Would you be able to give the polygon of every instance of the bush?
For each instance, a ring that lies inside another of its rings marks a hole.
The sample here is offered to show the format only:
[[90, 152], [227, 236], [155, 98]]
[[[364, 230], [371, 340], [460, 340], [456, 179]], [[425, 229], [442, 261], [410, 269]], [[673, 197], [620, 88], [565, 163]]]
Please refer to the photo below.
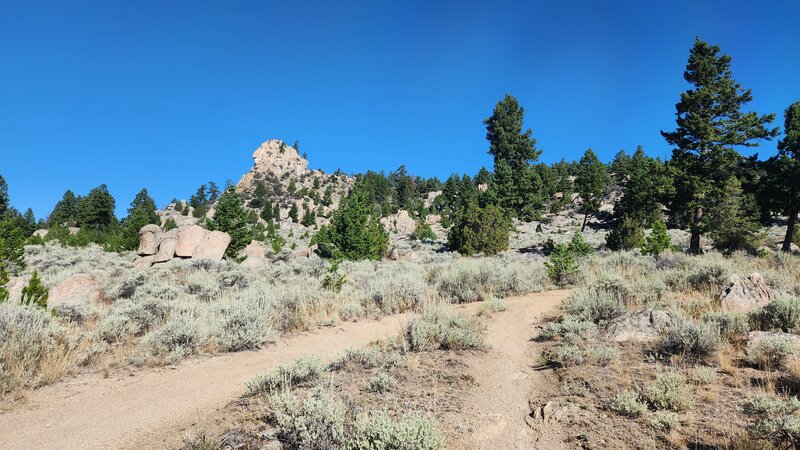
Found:
[[322, 390], [314, 390], [300, 405], [290, 393], [286, 393], [270, 398], [270, 402], [277, 427], [277, 437], [286, 449], [324, 450], [345, 448], [346, 442], [345, 424], [346, 416], [346, 409], [344, 405]]
[[744, 414], [752, 417], [753, 421], [748, 429], [753, 437], [766, 440], [780, 447], [789, 448], [796, 448], [800, 443], [800, 418], [797, 414], [800, 410], [800, 401], [796, 396], [785, 400], [773, 399], [763, 394], [758, 394], [742, 402], [741, 409]]
[[483, 208], [471, 202], [463, 211], [456, 215], [455, 222], [448, 233], [448, 244], [451, 249], [467, 256], [480, 253], [488, 256], [493, 255], [508, 249], [509, 241], [509, 234], [511, 227], [511, 222], [501, 207], [493, 205], [489, 205]]
[[762, 338], [752, 345], [748, 346], [745, 357], [748, 363], [766, 370], [775, 370], [785, 367], [789, 357], [794, 356], [800, 356], [800, 344], [794, 340], [789, 336], [776, 335]]
[[559, 335], [566, 343], [578, 343], [596, 335], [598, 331], [597, 325], [594, 322], [581, 320], [571, 315], [565, 315], [560, 322], [550, 322], [544, 326], [540, 334], [544, 339], [552, 339]]
[[663, 252], [672, 248], [671, 238], [667, 233], [667, 228], [663, 221], [659, 220], [653, 223], [651, 234], [646, 238], [644, 243], [641, 248], [641, 253], [656, 256], [660, 255]]
[[599, 346], [593, 346], [586, 349], [585, 353], [586, 359], [589, 364], [601, 366], [606, 366], [620, 357], [620, 352], [615, 348], [601, 345]]
[[345, 350], [344, 354], [337, 358], [329, 367], [333, 370], [340, 370], [345, 367], [348, 363], [352, 363], [363, 369], [369, 369], [378, 367], [382, 365], [383, 359], [381, 353], [378, 351], [370, 348], [362, 349], [349, 348]]
[[49, 294], [49, 290], [43, 285], [39, 276], [38, 271], [34, 271], [28, 284], [22, 289], [21, 296], [21, 304], [26, 305], [35, 306], [43, 309], [47, 309], [47, 302]]
[[566, 245], [559, 243], [554, 246], [545, 264], [549, 278], [558, 286], [563, 286], [573, 284], [577, 281], [577, 276], [580, 272], [580, 267], [574, 254]]
[[617, 222], [612, 230], [608, 234], [606, 240], [606, 245], [609, 249], [614, 251], [625, 250], [631, 250], [641, 247], [644, 241], [644, 233], [641, 227], [632, 219], [625, 215]]
[[360, 418], [355, 422], [347, 448], [354, 450], [440, 450], [445, 448], [445, 440], [438, 430], [437, 424], [435, 420], [417, 413], [406, 413], [396, 419], [392, 418], [388, 413], [381, 411]]
[[548, 353], [548, 359], [550, 362], [555, 363], [563, 367], [569, 367], [583, 364], [585, 362], [585, 358], [583, 352], [578, 346], [570, 344], [565, 344], [552, 348]]
[[385, 256], [388, 246], [388, 234], [378, 220], [378, 215], [372, 210], [372, 206], [363, 187], [357, 184], [348, 197], [343, 200], [340, 206], [334, 213], [329, 224], [323, 226], [311, 241], [319, 246], [317, 252], [324, 258], [359, 260], [367, 259], [378, 260]]
[[715, 327], [718, 333], [721, 338], [730, 341], [745, 339], [750, 329], [746, 315], [740, 313], [724, 312], [713, 312], [704, 315], [704, 321]]
[[339, 318], [344, 321], [356, 321], [364, 316], [365, 312], [363, 307], [357, 303], [346, 303], [339, 306], [338, 311]]
[[694, 407], [694, 403], [691, 387], [687, 384], [686, 377], [676, 372], [663, 372], [658, 374], [656, 380], [646, 384], [644, 388], [644, 396], [647, 400], [654, 408], [659, 410], [664, 409], [675, 411], [682, 411], [690, 409]]
[[177, 222], [176, 222], [174, 218], [170, 217], [164, 222], [163, 229], [164, 232], [170, 231], [170, 230], [178, 228]]
[[759, 310], [751, 314], [751, 324], [754, 329], [766, 331], [780, 331], [790, 333], [796, 333], [800, 332], [800, 299], [796, 298], [782, 298], [771, 302]]
[[717, 378], [717, 371], [712, 367], [703, 366], [699, 366], [694, 368], [689, 371], [689, 379], [696, 384], [701, 385], [708, 385], [713, 383]]
[[480, 349], [484, 347], [485, 328], [474, 319], [459, 315], [442, 308], [437, 308], [413, 319], [406, 330], [406, 338], [411, 350], [416, 351], [437, 350], [435, 349], [450, 350]]
[[563, 303], [563, 307], [566, 313], [581, 321], [588, 321], [598, 324], [603, 323], [620, 316], [627, 311], [626, 307], [619, 299], [607, 292], [591, 288], [585, 288], [574, 291]]
[[375, 393], [384, 393], [389, 391], [397, 384], [397, 380], [391, 375], [384, 372], [380, 372], [370, 379], [366, 387], [367, 391]]
[[421, 220], [418, 221], [414, 230], [410, 236], [411, 240], [428, 241], [435, 241], [437, 238], [430, 225]]
[[593, 254], [594, 250], [592, 246], [585, 239], [582, 232], [576, 232], [571, 239], [568, 248], [573, 254], [579, 257], [584, 257]]
[[647, 412], [647, 405], [640, 400], [639, 396], [636, 392], [629, 390], [625, 390], [618, 393], [609, 403], [609, 408], [616, 413], [629, 417], [639, 417], [643, 415]]
[[669, 411], [657, 411], [652, 414], [648, 424], [655, 430], [667, 432], [677, 428], [680, 424], [678, 416], [676, 413]]
[[161, 356], [167, 356], [173, 362], [196, 352], [198, 347], [205, 341], [205, 336], [198, 323], [197, 319], [184, 314], [180, 314], [171, 318], [164, 326], [150, 334], [145, 340], [145, 344], [153, 354]]
[[719, 348], [720, 341], [718, 331], [713, 325], [706, 323], [700, 323], [692, 321], [681, 321], [679, 320], [671, 324], [661, 342], [661, 349], [668, 354], [680, 354], [697, 359], [708, 357]]
[[281, 390], [288, 389], [299, 384], [316, 380], [327, 368], [327, 367], [319, 357], [314, 355], [304, 355], [290, 363], [278, 366], [271, 370], [266, 374], [258, 376], [248, 383], [246, 387], [246, 396], [251, 396], [259, 394], [268, 394]]
[[433, 276], [432, 284], [436, 285], [440, 294], [453, 301], [460, 303], [479, 301], [491, 295], [501, 298], [543, 290], [544, 273], [541, 266], [514, 262], [499, 264], [493, 261], [479, 260], [461, 261]]
[[238, 301], [219, 310], [215, 323], [214, 340], [223, 351], [238, 351], [258, 348], [266, 343], [275, 341], [275, 334], [271, 328], [269, 318], [264, 310], [255, 307], [242, 301]]

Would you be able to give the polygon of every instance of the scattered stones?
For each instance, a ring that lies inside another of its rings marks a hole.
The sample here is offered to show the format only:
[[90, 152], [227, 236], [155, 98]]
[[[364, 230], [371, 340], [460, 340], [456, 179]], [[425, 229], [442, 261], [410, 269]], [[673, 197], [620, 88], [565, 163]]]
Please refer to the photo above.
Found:
[[87, 274], [76, 274], [62, 281], [49, 290], [48, 304], [54, 307], [58, 305], [76, 305], [85, 303], [98, 302], [104, 298], [104, 293], [100, 285], [95, 281], [93, 277]]
[[192, 257], [194, 259], [203, 259], [215, 261], [222, 261], [228, 246], [231, 241], [231, 237], [226, 233], [219, 231], [210, 231], [204, 238], [195, 250]]
[[747, 279], [743, 279], [737, 275], [733, 275], [730, 280], [731, 284], [720, 296], [721, 308], [723, 312], [738, 312], [745, 313], [753, 311], [767, 304], [778, 297], [778, 293], [771, 289], [759, 273], [753, 273]]
[[138, 251], [139, 256], [155, 255], [158, 251], [162, 230], [158, 225], [152, 224], [148, 224], [141, 228], [139, 232], [140, 240]]
[[659, 338], [662, 332], [675, 321], [679, 319], [676, 314], [668, 311], [648, 309], [644, 309], [626, 313], [610, 321], [603, 336], [607, 340], [618, 342], [636, 341], [637, 342], [651, 342]]

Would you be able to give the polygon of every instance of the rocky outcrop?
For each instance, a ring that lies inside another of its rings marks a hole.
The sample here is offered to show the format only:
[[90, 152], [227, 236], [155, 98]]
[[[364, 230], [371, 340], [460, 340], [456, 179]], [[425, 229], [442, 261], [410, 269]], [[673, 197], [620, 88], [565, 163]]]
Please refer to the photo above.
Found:
[[271, 264], [269, 259], [266, 256], [266, 250], [261, 242], [253, 240], [240, 252], [240, 256], [247, 258], [241, 263], [242, 267], [252, 268], [267, 267]]
[[216, 261], [222, 261], [228, 246], [231, 241], [231, 237], [226, 233], [219, 231], [210, 231], [204, 238], [195, 250], [192, 257], [194, 259], [200, 259]]
[[193, 256], [196, 249], [203, 241], [208, 231], [196, 224], [180, 229], [178, 235], [175, 252], [176, 256], [186, 258], [190, 258]]
[[745, 313], [753, 311], [767, 304], [778, 297], [778, 293], [771, 289], [759, 273], [753, 273], [748, 278], [744, 279], [734, 274], [730, 280], [730, 285], [720, 296], [721, 308], [723, 312], [738, 312]]
[[30, 275], [23, 275], [21, 276], [11, 277], [9, 281], [5, 286], [9, 294], [8, 301], [11, 303], [18, 303], [21, 301], [21, 297], [22, 289], [29, 283], [30, 279]]
[[35, 231], [34, 230], [33, 236], [40, 237], [38, 238], [43, 238], [48, 234], [48, 230], [46, 229], [40, 229]]
[[661, 334], [675, 321], [679, 319], [676, 314], [668, 311], [648, 309], [644, 309], [627, 313], [609, 322], [603, 335], [604, 339], [617, 342], [625, 342], [629, 341], [642, 342], [651, 342], [659, 338]]
[[381, 219], [381, 222], [386, 229], [402, 235], [408, 235], [412, 234], [416, 227], [416, 222], [409, 214], [407, 210], [400, 210], [396, 213]]
[[173, 229], [165, 233], [164, 233], [159, 244], [158, 251], [152, 261], [154, 263], [166, 262], [171, 260], [175, 255], [179, 233], [179, 229]]
[[242, 177], [237, 185], [237, 191], [241, 192], [254, 184], [257, 179], [257, 174], [271, 173], [280, 178], [293, 175], [299, 177], [308, 172], [308, 161], [301, 157], [296, 149], [286, 144], [282, 141], [273, 139], [263, 143], [253, 152], [254, 167]]
[[75, 305], [87, 303], [98, 302], [104, 298], [104, 293], [100, 285], [95, 281], [93, 277], [87, 274], [76, 274], [62, 281], [49, 290], [48, 305], [55, 307], [61, 305]]
[[159, 245], [162, 233], [161, 229], [158, 225], [152, 224], [148, 224], [141, 228], [139, 232], [139, 237], [140, 241], [138, 251], [139, 256], [155, 255], [158, 251]]

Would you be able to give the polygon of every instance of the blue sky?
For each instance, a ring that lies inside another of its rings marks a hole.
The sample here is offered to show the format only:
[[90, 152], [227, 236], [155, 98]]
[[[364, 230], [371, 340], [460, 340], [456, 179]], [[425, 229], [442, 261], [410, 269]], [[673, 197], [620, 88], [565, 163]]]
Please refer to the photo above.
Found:
[[[122, 213], [140, 187], [147, 187], [160, 206], [174, 197], [188, 197], [202, 181], [237, 179], [252, 165], [251, 152], [265, 139], [299, 140], [313, 168], [359, 172], [372, 169], [389, 171], [404, 163], [414, 175], [447, 177], [452, 172], [474, 173], [483, 165], [491, 166], [483, 121], [506, 92], [516, 96], [526, 110], [526, 126], [532, 128], [546, 162], [577, 158], [590, 146], [606, 161], [622, 148], [632, 151], [641, 143], [652, 155], [665, 156], [670, 150], [658, 132], [674, 127], [674, 105], [687, 86], [681, 76], [695, 35], [716, 44], [733, 57], [733, 76], [755, 95], [750, 109], [779, 114], [800, 95], [800, 2], [624, 1], [505, 2], [435, 1], [374, 2], [166, 1], [0, 1], [0, 172], [8, 181], [14, 207], [32, 207], [39, 218], [48, 213], [67, 188], [81, 195], [100, 183], [107, 183]], [[758, 150], [763, 156], [775, 152], [774, 140]]]

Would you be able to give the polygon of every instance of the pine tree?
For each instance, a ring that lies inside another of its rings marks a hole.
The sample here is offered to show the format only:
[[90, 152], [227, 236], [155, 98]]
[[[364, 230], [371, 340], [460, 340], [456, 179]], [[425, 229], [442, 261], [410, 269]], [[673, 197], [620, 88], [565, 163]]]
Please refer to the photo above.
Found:
[[508, 249], [511, 223], [503, 209], [495, 205], [479, 206], [476, 200], [467, 202], [456, 215], [453, 225], [448, 233], [448, 247], [466, 256], [481, 253], [487, 257]]
[[0, 218], [2, 218], [10, 206], [8, 191], [8, 187], [7, 183], [4, 178], [0, 174]]
[[506, 95], [496, 106], [491, 117], [484, 120], [487, 130], [486, 138], [490, 143], [489, 153], [494, 157], [495, 171], [492, 190], [494, 191], [492, 196], [507, 210], [514, 216], [529, 221], [542, 206], [541, 181], [538, 176], [531, 168], [531, 163], [535, 161], [542, 152], [535, 147], [536, 142], [530, 129], [523, 131], [524, 108], [520, 107], [516, 98]]
[[32, 209], [28, 208], [25, 212], [22, 217], [22, 222], [25, 236], [30, 236], [37, 228], [37, 223], [35, 215]]
[[78, 199], [71, 190], [67, 190], [62, 197], [62, 198], [54, 207], [48, 218], [48, 226], [62, 226], [70, 222], [75, 222], [77, 219], [78, 203]]
[[798, 214], [800, 210], [800, 100], [789, 106], [784, 113], [784, 138], [778, 142], [778, 154], [765, 163], [765, 176], [763, 180], [763, 188], [766, 192], [767, 209], [785, 215], [787, 219], [787, 227], [785, 236], [782, 246], [782, 251], [787, 252], [791, 251], [791, 246], [795, 233]]
[[77, 220], [80, 226], [95, 230], [107, 230], [118, 223], [115, 213], [115, 200], [108, 190], [107, 185], [103, 184], [93, 189], [86, 196], [79, 199], [77, 210]]
[[581, 232], [585, 230], [589, 215], [597, 212], [601, 205], [603, 195], [609, 183], [609, 177], [605, 165], [601, 163], [592, 149], [587, 149], [580, 161], [577, 175], [575, 181], [575, 185], [582, 201], [580, 212], [584, 213], [584, 219], [581, 228]]
[[122, 239], [121, 245], [124, 249], [131, 250], [137, 248], [139, 241], [139, 230], [146, 225], [151, 224], [156, 224], [160, 225], [161, 221], [156, 211], [156, 206], [154, 201], [149, 195], [147, 190], [143, 188], [135, 197], [128, 208], [128, 216], [123, 220]]
[[21, 301], [22, 305], [35, 306], [43, 309], [47, 309], [47, 302], [49, 295], [49, 291], [43, 284], [39, 276], [38, 271], [34, 271], [30, 280], [26, 286], [22, 289], [21, 296]]
[[712, 196], [707, 203], [709, 229], [716, 249], [728, 253], [741, 249], [753, 250], [756, 235], [760, 227], [758, 220], [758, 212], [755, 200], [743, 192], [741, 182], [735, 177], [730, 177], [724, 181], [724, 185], [720, 188], [714, 190]]
[[325, 206], [330, 206], [333, 202], [333, 189], [331, 185], [328, 185], [325, 190], [321, 201], [321, 204]]
[[322, 226], [312, 241], [318, 244], [318, 253], [325, 258], [356, 260], [368, 259], [379, 260], [385, 256], [388, 245], [388, 234], [380, 223], [374, 207], [369, 198], [369, 192], [361, 178], [350, 193], [342, 202], [340, 206], [334, 213], [329, 224]]
[[672, 184], [665, 167], [659, 160], [647, 156], [640, 145], [627, 163], [626, 174], [621, 184], [623, 195], [615, 207], [615, 215], [620, 216], [627, 216], [634, 220], [639, 226], [647, 227], [656, 220], [661, 218], [662, 205], [667, 195], [671, 192]]
[[651, 234], [646, 238], [644, 243], [641, 248], [641, 253], [656, 256], [666, 250], [669, 250], [672, 246], [671, 239], [667, 232], [666, 224], [660, 220], [653, 222]]
[[288, 216], [292, 221], [294, 223], [298, 223], [299, 219], [299, 210], [296, 203], [292, 203], [292, 204], [289, 211]]
[[249, 207], [256, 209], [262, 209], [268, 201], [267, 196], [267, 190], [265, 185], [262, 180], [257, 181], [253, 196], [249, 203]]
[[262, 210], [260, 214], [260, 216], [264, 221], [269, 222], [273, 220], [274, 218], [272, 203], [268, 200], [266, 200]]
[[240, 195], [231, 186], [222, 193], [219, 199], [211, 225], [212, 229], [228, 233], [231, 237], [231, 241], [226, 252], [226, 256], [233, 257], [251, 241], [252, 235], [247, 222], [247, 213], [243, 206], [243, 201]]
[[668, 143], [674, 146], [671, 163], [675, 171], [675, 182], [676, 190], [670, 208], [673, 215], [687, 223], [691, 233], [689, 253], [701, 253], [700, 238], [709, 228], [710, 219], [706, 214], [713, 199], [719, 197], [720, 190], [731, 185], [728, 181], [737, 170], [741, 158], [734, 146], [752, 147], [757, 146], [760, 139], [769, 139], [777, 135], [777, 129], [766, 128], [774, 119], [774, 114], [760, 116], [754, 112], [741, 112], [742, 107], [752, 100], [751, 91], [743, 89], [732, 77], [730, 68], [731, 58], [727, 55], [719, 55], [720, 47], [709, 44], [697, 38], [691, 51], [684, 76], [685, 80], [691, 84], [692, 88], [682, 93], [680, 102], [676, 106], [676, 130], [669, 132], [661, 131]]
[[311, 227], [315, 225], [316, 223], [316, 214], [314, 210], [310, 209], [311, 210], [306, 210], [302, 218], [301, 223], [303, 225], [307, 227]]

